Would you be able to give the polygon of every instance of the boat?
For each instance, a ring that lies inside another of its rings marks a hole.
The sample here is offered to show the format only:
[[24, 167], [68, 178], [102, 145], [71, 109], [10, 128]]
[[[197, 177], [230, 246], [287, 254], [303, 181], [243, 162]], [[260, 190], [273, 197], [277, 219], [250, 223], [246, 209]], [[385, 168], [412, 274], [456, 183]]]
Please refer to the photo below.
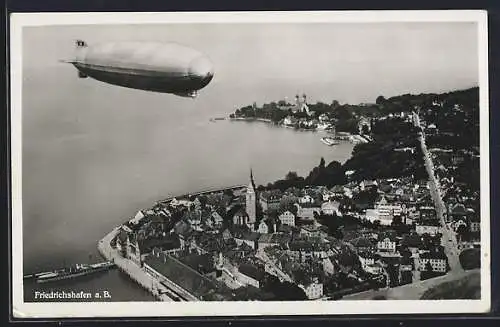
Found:
[[322, 140], [321, 141], [325, 144], [329, 146], [331, 146], [339, 144], [339, 142], [335, 141], [333, 138], [329, 137], [324, 137], [320, 139]]
[[92, 264], [77, 264], [74, 266], [67, 268], [55, 270], [50, 272], [46, 272], [24, 276], [27, 277], [35, 278], [37, 283], [44, 283], [51, 282], [79, 277], [105, 271], [115, 267], [114, 263], [110, 261], [103, 262]]
[[58, 270], [45, 272], [41, 272], [32, 274], [24, 275], [23, 278], [25, 280], [37, 278], [41, 276], [50, 274], [58, 272], [63, 272], [64, 270], [65, 269], [60, 269]]
[[331, 125], [327, 123], [320, 123], [317, 125], [317, 129], [320, 130], [327, 130], [332, 127], [331, 126]]

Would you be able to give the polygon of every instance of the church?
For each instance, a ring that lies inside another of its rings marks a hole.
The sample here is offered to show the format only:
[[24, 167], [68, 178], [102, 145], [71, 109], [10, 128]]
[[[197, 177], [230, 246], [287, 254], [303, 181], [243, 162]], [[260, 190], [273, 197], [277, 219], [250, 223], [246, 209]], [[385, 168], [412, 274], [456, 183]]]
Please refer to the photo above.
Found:
[[245, 225], [253, 231], [255, 224], [257, 220], [257, 194], [255, 183], [253, 177], [253, 172], [251, 169], [250, 174], [250, 181], [247, 187], [246, 193], [245, 210], [239, 210], [235, 215], [233, 219], [234, 225]]
[[309, 108], [307, 104], [307, 99], [305, 94], [303, 94], [301, 99], [298, 94], [297, 96], [296, 94], [295, 101], [295, 106], [293, 110], [295, 112], [304, 112], [308, 114], [309, 115], [310, 113]]

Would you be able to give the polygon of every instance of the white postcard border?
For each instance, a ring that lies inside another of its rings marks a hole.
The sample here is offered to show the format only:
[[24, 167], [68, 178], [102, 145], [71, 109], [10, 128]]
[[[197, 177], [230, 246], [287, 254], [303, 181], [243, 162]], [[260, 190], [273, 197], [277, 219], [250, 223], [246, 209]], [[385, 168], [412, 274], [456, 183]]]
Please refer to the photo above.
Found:
[[[434, 313], [475, 313], [486, 312], [490, 309], [491, 295], [490, 265], [489, 144], [488, 69], [487, 12], [470, 10], [448, 10], [444, 11], [349, 11], [341, 12], [319, 11], [297, 12], [241, 12], [115, 13], [34, 13], [10, 14], [11, 112], [11, 142], [12, 256], [12, 284], [13, 316], [19, 318], [105, 317], [193, 316], [304, 315]], [[353, 301], [256, 302], [136, 302], [52, 303], [25, 303], [23, 293], [22, 172], [22, 27], [29, 26], [60, 25], [135, 24], [205, 23], [322, 23], [413, 22], [476, 22], [478, 27], [480, 99], [480, 119], [481, 211], [481, 300], [445, 300], [413, 301], [409, 300]]]

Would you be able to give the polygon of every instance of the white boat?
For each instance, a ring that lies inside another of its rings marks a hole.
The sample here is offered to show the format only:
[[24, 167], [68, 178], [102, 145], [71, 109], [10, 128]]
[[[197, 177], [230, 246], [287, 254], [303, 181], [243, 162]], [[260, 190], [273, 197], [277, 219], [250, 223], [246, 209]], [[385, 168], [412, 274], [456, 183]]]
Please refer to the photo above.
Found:
[[326, 130], [331, 127], [331, 125], [326, 123], [320, 123], [317, 125], [317, 129], [320, 130]]
[[320, 139], [322, 140], [321, 141], [325, 144], [329, 146], [331, 146], [339, 144], [339, 142], [336, 142], [333, 138], [329, 137], [324, 137]]

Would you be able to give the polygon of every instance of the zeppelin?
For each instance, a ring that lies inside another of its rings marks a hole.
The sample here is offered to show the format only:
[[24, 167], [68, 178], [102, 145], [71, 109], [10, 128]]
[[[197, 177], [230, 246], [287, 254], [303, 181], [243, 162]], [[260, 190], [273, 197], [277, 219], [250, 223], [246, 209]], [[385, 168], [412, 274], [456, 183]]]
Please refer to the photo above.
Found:
[[169, 93], [185, 97], [197, 97], [198, 91], [210, 83], [214, 75], [212, 63], [205, 55], [195, 50], [175, 43], [139, 42], [116, 42], [88, 45], [85, 41], [76, 40], [76, 55], [74, 60], [64, 61], [73, 64], [78, 70], [78, 77], [83, 78], [90, 77], [97, 80], [111, 84], [130, 88], [163, 93]]

